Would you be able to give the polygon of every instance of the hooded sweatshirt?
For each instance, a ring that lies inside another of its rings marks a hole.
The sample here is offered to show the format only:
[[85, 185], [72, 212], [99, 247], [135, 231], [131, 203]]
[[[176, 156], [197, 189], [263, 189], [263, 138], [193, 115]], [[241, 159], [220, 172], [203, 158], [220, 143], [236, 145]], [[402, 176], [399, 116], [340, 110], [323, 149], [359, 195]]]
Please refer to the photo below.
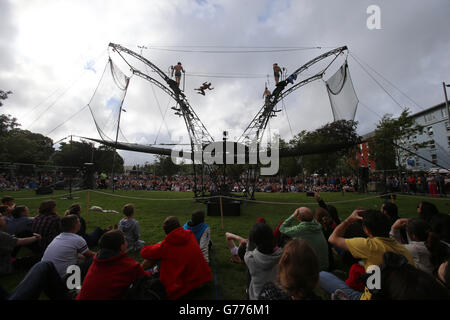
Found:
[[160, 271], [160, 279], [166, 289], [167, 295], [170, 300], [178, 299], [189, 292], [212, 280], [212, 275], [211, 270], [204, 257], [197, 241], [194, 235], [191, 231], [182, 229], [184, 227], [178, 227], [167, 234], [163, 241], [157, 244], [146, 246], [140, 251], [142, 258], [149, 260], [161, 260]]
[[319, 260], [319, 266], [321, 271], [327, 271], [329, 263], [328, 256], [328, 246], [327, 241], [324, 236], [322, 230], [320, 223], [313, 221], [304, 221], [299, 224], [295, 225], [292, 224], [298, 219], [292, 217], [288, 217], [282, 224], [279, 229], [281, 233], [293, 238], [300, 238], [306, 240], [313, 248], [315, 250]]
[[128, 244], [128, 248], [133, 248], [138, 241], [140, 236], [140, 230], [138, 221], [133, 218], [129, 217], [125, 217], [119, 222], [118, 229], [123, 232], [125, 237]]
[[201, 250], [206, 261], [209, 263], [209, 253], [210, 233], [210, 229], [209, 225], [203, 222], [193, 226], [190, 225], [191, 221], [189, 221], [182, 227], [186, 230], [189, 230], [193, 232], [196, 239], [199, 244]]
[[264, 254], [256, 249], [252, 251], [248, 251], [245, 253], [244, 260], [248, 268], [249, 272], [251, 276], [251, 281], [248, 289], [249, 299], [252, 300], [257, 300], [260, 293], [265, 283], [270, 282], [275, 282], [277, 275], [277, 266], [282, 253], [282, 249], [277, 247], [272, 254]]
[[122, 299], [129, 286], [141, 277], [145, 275], [150, 276], [142, 267], [138, 262], [128, 256], [127, 253], [122, 253], [106, 249], [101, 249], [94, 259], [83, 282], [81, 290], [76, 299], [79, 300], [111, 300]]

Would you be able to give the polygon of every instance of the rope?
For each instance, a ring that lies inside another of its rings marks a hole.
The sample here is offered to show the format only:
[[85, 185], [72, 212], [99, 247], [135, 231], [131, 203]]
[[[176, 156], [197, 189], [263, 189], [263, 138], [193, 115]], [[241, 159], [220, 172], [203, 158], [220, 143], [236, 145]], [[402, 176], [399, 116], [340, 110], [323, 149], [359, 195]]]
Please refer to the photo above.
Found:
[[322, 49], [319, 47], [315, 47], [297, 48], [285, 49], [263, 50], [196, 50], [176, 49], [175, 49], [151, 47], [150, 49], [164, 51], [176, 52], [199, 53], [211, 53], [215, 54], [217, 53], [221, 54], [226, 53], [260, 53], [281, 52], [291, 52], [308, 50], [317, 49]]
[[[361, 62], [362, 62], [369, 68], [379, 76], [383, 79], [394, 88], [397, 90], [404, 96], [409, 100], [415, 104], [416, 106], [422, 110], [426, 110], [418, 104], [418, 103], [413, 100], [406, 94], [391, 82], [388, 79], [378, 72], [367, 63], [358, 56], [357, 57]], [[356, 54], [353, 53], [355, 56], [356, 57]]]
[[285, 115], [287, 119], [289, 127], [292, 137], [293, 139], [294, 137], [293, 131], [292, 129], [288, 114], [287, 115], [287, 110], [285, 106], [284, 100], [282, 97], [282, 103], [283, 109], [285, 113]]
[[[68, 194], [56, 195], [52, 195], [40, 197], [35, 197], [17, 198], [14, 199], [18, 200], [27, 200], [44, 199], [50, 199], [55, 197], [61, 197], [70, 195], [70, 193], [66, 193]], [[87, 190], [82, 190], [80, 191], [72, 192], [72, 195], [75, 194], [81, 193]]]
[[405, 108], [401, 106], [399, 102], [380, 84], [373, 75], [371, 75], [363, 65], [350, 53], [351, 56], [360, 66], [372, 79], [395, 103], [396, 104], [403, 110], [401, 111], [405, 110]]

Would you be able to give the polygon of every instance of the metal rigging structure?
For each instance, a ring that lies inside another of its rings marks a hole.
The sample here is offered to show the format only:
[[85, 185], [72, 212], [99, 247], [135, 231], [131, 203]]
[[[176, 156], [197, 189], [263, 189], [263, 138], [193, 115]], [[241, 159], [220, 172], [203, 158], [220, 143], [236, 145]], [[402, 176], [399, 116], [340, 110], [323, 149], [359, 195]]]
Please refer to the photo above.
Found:
[[[152, 83], [161, 89], [176, 101], [178, 107], [174, 107], [175, 114], [183, 117], [185, 123], [189, 134], [191, 149], [191, 160], [193, 161], [194, 177], [194, 193], [196, 197], [204, 194], [204, 189], [203, 180], [201, 190], [197, 190], [197, 177], [194, 159], [194, 154], [203, 154], [203, 148], [213, 142], [213, 138], [191, 106], [176, 82], [165, 74], [161, 69], [144, 57], [129, 49], [118, 44], [110, 43], [109, 46], [115, 52], [125, 61], [133, 75], [136, 75]], [[162, 78], [165, 84], [132, 66], [121, 53], [125, 53], [141, 61]], [[200, 164], [203, 178], [203, 174], [206, 170], [213, 182], [217, 181], [216, 170], [212, 166], [201, 161]]]
[[[242, 143], [248, 147], [252, 144], [256, 144], [256, 152], [258, 153], [263, 135], [271, 118], [276, 116], [281, 110], [276, 110], [276, 106], [278, 102], [301, 87], [313, 81], [323, 78], [327, 70], [336, 59], [348, 49], [347, 46], [343, 46], [329, 51], [312, 59], [297, 69], [288, 77], [277, 84], [275, 89], [268, 98], [264, 105], [258, 112], [238, 140], [238, 143]], [[300, 74], [316, 63], [333, 55], [336, 57], [323, 69], [314, 75], [303, 80], [297, 83], [285, 90], [285, 89], [290, 82], [292, 85]], [[257, 173], [259, 165], [257, 164], [248, 166], [245, 191], [245, 196], [252, 199], [254, 198], [255, 185], [258, 175]]]

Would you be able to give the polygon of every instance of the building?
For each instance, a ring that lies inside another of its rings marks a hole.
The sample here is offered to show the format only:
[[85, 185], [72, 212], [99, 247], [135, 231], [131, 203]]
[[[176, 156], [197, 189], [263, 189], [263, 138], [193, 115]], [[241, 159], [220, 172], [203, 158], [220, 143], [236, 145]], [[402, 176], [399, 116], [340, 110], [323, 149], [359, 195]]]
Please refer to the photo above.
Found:
[[[448, 112], [445, 102], [411, 115], [417, 124], [424, 126], [424, 130], [423, 134], [412, 137], [408, 137], [415, 143], [419, 143], [431, 140], [432, 142], [430, 146], [425, 148], [420, 149], [416, 152], [419, 156], [410, 155], [404, 165], [411, 170], [427, 170], [436, 167], [450, 168], [450, 128]], [[427, 161], [422, 158], [424, 158], [430, 161]]]
[[[422, 148], [415, 152], [418, 155], [408, 155], [403, 166], [409, 170], [416, 171], [442, 167], [450, 169], [450, 127], [447, 109], [445, 102], [411, 115], [415, 120], [416, 123], [424, 127], [424, 132], [420, 135], [412, 137], [407, 137], [411, 143], [420, 143], [432, 140], [430, 147]], [[375, 165], [375, 160], [369, 160], [370, 153], [369, 144], [370, 143], [366, 142], [358, 145], [360, 152], [357, 152], [356, 156], [359, 167], [367, 167], [372, 171], [376, 170]], [[375, 135], [375, 132], [371, 132], [363, 136], [363, 141], [367, 141]]]
[[370, 159], [370, 154], [369, 143], [370, 139], [374, 137], [375, 132], [371, 132], [362, 136], [362, 140], [366, 142], [364, 142], [358, 145], [358, 152], [356, 152], [356, 160], [359, 168], [360, 167], [364, 167], [369, 168], [370, 172], [376, 170], [375, 161], [375, 159]]

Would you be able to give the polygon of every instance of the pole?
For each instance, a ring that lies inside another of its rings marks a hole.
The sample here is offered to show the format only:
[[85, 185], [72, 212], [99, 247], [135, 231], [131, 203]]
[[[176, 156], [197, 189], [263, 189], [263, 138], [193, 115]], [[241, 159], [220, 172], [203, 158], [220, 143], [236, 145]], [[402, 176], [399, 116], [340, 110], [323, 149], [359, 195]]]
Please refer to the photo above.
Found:
[[72, 145], [73, 143], [72, 136], [71, 134], [70, 145], [70, 156], [71, 162], [70, 160], [71, 166], [70, 170], [69, 185], [69, 196], [66, 198], [71, 200], [73, 199], [72, 194], [72, 186], [73, 164], [73, 152]]
[[443, 87], [444, 91], [445, 99], [446, 106], [448, 119], [449, 121], [448, 125], [450, 126], [450, 109], [448, 101], [446, 86], [449, 86], [444, 83], [446, 82], [443, 82]]
[[115, 175], [114, 165], [115, 166], [116, 153], [117, 147], [118, 137], [120, 126], [120, 122], [123, 104], [126, 95], [129, 82], [130, 79], [128, 77], [127, 82], [125, 88], [125, 93], [123, 99], [122, 99], [119, 111], [118, 123], [116, 132], [115, 147], [113, 156], [112, 175], [112, 189], [113, 193], [115, 189], [114, 179]]
[[88, 190], [87, 193], [86, 211], [86, 215], [85, 213], [86, 219], [86, 224], [88, 221], [88, 214], [90, 199], [90, 190]]
[[221, 220], [221, 225], [223, 231], [224, 229], [223, 213], [222, 199], [222, 196], [219, 197], [220, 206]]

